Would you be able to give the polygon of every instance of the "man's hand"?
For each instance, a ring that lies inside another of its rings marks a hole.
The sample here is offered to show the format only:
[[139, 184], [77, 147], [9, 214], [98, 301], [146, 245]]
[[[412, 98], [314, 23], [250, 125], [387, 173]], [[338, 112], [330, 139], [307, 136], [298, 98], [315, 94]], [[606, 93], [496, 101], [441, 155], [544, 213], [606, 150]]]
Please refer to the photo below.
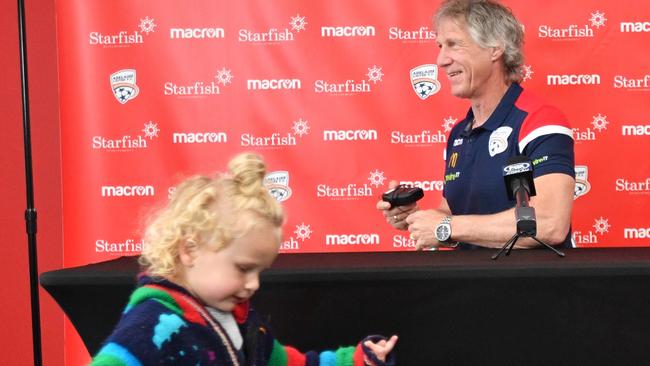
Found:
[[[417, 202], [409, 205], [393, 207], [391, 210], [389, 202], [381, 200], [376, 204], [376, 208], [381, 211], [386, 220], [390, 225], [399, 230], [405, 230], [409, 227], [405, 220], [409, 215], [417, 211], [418, 209]], [[395, 187], [399, 184], [395, 181], [391, 181], [389, 184], [389, 190]]]
[[436, 227], [448, 214], [442, 211], [430, 209], [432, 210], [421, 210], [413, 213], [408, 216], [405, 221], [409, 230], [411, 239], [415, 241], [416, 245], [416, 250], [420, 250], [438, 247], [440, 244], [435, 235], [435, 231]]

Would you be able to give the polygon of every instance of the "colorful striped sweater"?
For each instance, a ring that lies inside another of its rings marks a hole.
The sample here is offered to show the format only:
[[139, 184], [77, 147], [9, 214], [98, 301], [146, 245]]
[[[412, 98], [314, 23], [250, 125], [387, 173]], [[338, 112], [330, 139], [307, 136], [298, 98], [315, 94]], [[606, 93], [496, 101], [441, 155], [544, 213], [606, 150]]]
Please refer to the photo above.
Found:
[[[304, 354], [291, 347], [280, 344], [273, 336], [264, 320], [246, 303], [236, 307], [233, 313], [245, 342], [240, 350], [236, 349], [219, 323], [212, 318], [204, 307], [184, 289], [168, 281], [158, 280], [144, 275], [139, 278], [139, 286], [132, 294], [119, 322], [90, 365], [95, 366], [184, 365], [194, 366], [198, 365], [313, 366], [364, 366], [364, 354], [378, 366], [395, 365], [392, 353], [386, 363], [378, 361], [372, 352], [360, 343], [355, 347], [342, 347], [334, 351], [317, 352], [311, 351]], [[367, 338], [376, 341], [382, 337], [372, 336]]]

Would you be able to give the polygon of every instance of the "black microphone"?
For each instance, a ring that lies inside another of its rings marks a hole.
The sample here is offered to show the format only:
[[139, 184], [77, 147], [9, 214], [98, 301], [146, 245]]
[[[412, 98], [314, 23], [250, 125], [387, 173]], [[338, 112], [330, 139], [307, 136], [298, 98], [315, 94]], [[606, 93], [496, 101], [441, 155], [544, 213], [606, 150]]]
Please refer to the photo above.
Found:
[[530, 237], [538, 243], [553, 251], [560, 257], [564, 257], [566, 255], [536, 237], [536, 220], [534, 208], [529, 206], [529, 198], [536, 195], [533, 177], [533, 165], [531, 159], [524, 155], [511, 157], [507, 162], [502, 171], [509, 200], [516, 200], [515, 214], [516, 224], [516, 232], [492, 258], [494, 260], [498, 258], [507, 248], [506, 255], [508, 255], [520, 237]]
[[515, 216], [516, 220], [518, 234], [524, 236], [536, 236], [536, 220], [534, 208], [529, 206], [529, 198], [536, 195], [533, 178], [533, 165], [531, 160], [525, 155], [511, 157], [503, 168], [503, 175], [506, 186], [507, 195], [510, 200], [516, 200]]

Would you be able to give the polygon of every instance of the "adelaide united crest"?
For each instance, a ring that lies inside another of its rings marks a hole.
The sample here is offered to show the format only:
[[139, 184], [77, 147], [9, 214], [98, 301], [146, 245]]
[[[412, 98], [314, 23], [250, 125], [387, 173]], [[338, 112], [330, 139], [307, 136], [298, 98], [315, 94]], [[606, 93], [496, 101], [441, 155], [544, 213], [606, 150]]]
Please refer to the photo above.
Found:
[[436, 64], [424, 64], [411, 69], [410, 72], [410, 80], [416, 94], [420, 99], [424, 100], [440, 91], [441, 87], [440, 83], [437, 79], [438, 73], [438, 68]]
[[591, 184], [588, 180], [588, 167], [584, 165], [577, 165], [574, 167], [575, 173], [575, 181], [574, 196], [574, 200], [580, 197], [585, 195], [589, 192], [591, 188]]
[[285, 201], [290, 198], [292, 194], [292, 190], [289, 186], [289, 171], [275, 171], [267, 174], [264, 179], [264, 184], [269, 193], [278, 201], [281, 202]]
[[123, 69], [111, 74], [110, 79], [111, 88], [116, 99], [122, 104], [124, 104], [130, 100], [134, 99], [139, 94], [139, 89], [136, 83], [136, 70], [132, 69]]

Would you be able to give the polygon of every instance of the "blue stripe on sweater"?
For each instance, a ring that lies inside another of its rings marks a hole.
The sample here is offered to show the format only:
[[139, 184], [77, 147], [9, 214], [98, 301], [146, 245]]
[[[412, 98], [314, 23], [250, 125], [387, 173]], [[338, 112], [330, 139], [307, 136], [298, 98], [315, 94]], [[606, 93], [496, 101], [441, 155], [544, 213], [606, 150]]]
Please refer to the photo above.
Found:
[[310, 351], [305, 354], [306, 358], [306, 362], [305, 366], [319, 366], [319, 354], [314, 351]]
[[320, 354], [320, 366], [336, 366], [336, 355], [334, 352], [330, 351], [325, 351]]
[[116, 357], [125, 362], [126, 366], [142, 366], [141, 362], [132, 354], [125, 348], [116, 343], [110, 342], [105, 345], [100, 351], [99, 354], [105, 354], [110, 355]]

